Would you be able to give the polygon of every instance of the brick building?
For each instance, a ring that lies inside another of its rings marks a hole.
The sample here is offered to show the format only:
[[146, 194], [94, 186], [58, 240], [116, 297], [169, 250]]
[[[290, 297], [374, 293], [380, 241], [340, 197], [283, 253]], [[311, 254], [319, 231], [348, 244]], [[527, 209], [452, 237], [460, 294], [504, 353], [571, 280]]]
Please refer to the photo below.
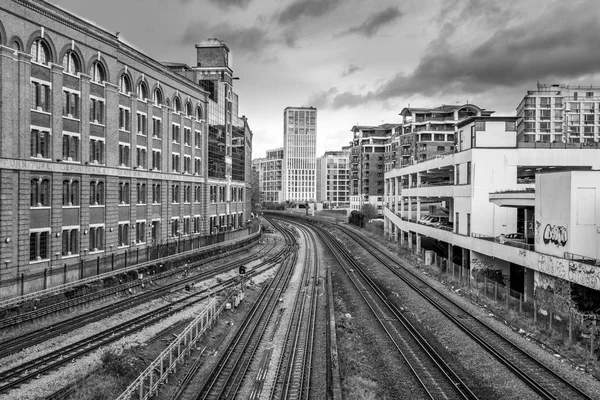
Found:
[[[227, 59], [229, 49], [221, 42], [212, 39], [197, 46], [198, 66], [191, 68], [184, 64], [160, 63], [119, 41], [118, 37], [41, 0], [9, 0], [0, 5], [0, 285], [5, 296], [20, 294], [83, 277], [87, 272], [66, 267], [91, 259], [141, 250], [172, 240], [191, 239], [243, 227], [250, 214], [246, 192], [250, 185], [251, 133], [246, 118], [237, 116], [237, 97], [232, 88], [233, 74]], [[33, 282], [26, 277], [43, 273], [44, 279]], [[64, 275], [53, 274], [57, 268], [65, 269]]]

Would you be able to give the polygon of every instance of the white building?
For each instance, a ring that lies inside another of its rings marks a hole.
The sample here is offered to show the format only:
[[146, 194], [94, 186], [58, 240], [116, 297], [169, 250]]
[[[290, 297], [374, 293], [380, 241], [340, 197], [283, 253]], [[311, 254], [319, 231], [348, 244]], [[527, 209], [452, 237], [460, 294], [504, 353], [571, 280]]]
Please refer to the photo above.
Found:
[[287, 107], [284, 111], [284, 145], [283, 182], [284, 200], [299, 203], [315, 201], [316, 197], [316, 145], [317, 123], [317, 110], [313, 107]]
[[258, 172], [258, 179], [260, 195], [259, 199], [260, 203], [279, 203], [284, 201], [283, 188], [283, 158], [284, 152], [283, 148], [267, 150], [267, 157], [253, 160], [254, 169]]
[[349, 166], [350, 152], [349, 147], [345, 147], [340, 151], [329, 151], [317, 159], [317, 202], [321, 202], [327, 204], [329, 208], [339, 208], [346, 209], [350, 207], [349, 196], [349, 176], [350, 164]]
[[[600, 290], [600, 270], [577, 260], [596, 263], [600, 256], [600, 198], [598, 194], [600, 177], [600, 150], [585, 144], [573, 144], [569, 147], [537, 149], [517, 140], [516, 117], [476, 116], [456, 124], [457, 143], [455, 153], [396, 169], [385, 174], [386, 184], [385, 230], [389, 237], [415, 247], [419, 252], [424, 244], [441, 255], [469, 269], [471, 274], [476, 270], [489, 269], [501, 272], [510, 281], [510, 289], [531, 297], [536, 287], [548, 286], [561, 279], [577, 285], [578, 290]], [[440, 201], [443, 207], [427, 210], [422, 203]], [[435, 213], [435, 224], [424, 222], [420, 218]]]

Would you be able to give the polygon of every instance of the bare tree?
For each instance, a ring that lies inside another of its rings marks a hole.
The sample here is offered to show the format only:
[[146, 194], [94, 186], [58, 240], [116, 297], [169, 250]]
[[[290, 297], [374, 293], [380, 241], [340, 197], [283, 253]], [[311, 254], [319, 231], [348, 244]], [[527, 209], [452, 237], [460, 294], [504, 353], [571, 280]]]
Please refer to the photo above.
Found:
[[378, 213], [376, 207], [369, 203], [367, 203], [362, 206], [361, 211], [364, 215], [366, 220], [370, 220], [376, 217], [377, 217]]

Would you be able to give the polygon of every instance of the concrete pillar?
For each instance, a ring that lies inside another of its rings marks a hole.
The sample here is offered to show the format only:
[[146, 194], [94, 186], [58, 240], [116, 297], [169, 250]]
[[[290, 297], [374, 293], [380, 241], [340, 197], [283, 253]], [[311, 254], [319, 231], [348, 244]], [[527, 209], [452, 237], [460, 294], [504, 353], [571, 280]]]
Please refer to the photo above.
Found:
[[404, 232], [402, 230], [398, 230], [399, 237], [400, 241], [400, 245], [403, 246], [405, 245], [405, 241]]
[[412, 235], [411, 231], [408, 231], [408, 246], [411, 250], [413, 245], [412, 240]]
[[406, 215], [409, 220], [412, 219], [412, 198], [410, 197], [408, 197], [408, 210], [407, 215]]
[[416, 236], [416, 247], [415, 252], [418, 254], [420, 254], [421, 250], [421, 235], [417, 233]]
[[448, 256], [448, 261], [451, 262], [452, 262], [453, 256], [453, 245], [450, 243], [448, 243], [448, 252], [447, 250]]
[[419, 221], [421, 217], [421, 208], [420, 197], [417, 197], [416, 200], [416, 221]]

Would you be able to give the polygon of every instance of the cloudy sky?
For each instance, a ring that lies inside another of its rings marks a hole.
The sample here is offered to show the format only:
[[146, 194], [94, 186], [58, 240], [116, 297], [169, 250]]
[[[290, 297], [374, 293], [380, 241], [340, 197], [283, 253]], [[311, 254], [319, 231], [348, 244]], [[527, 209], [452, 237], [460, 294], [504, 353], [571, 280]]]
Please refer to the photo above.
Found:
[[159, 61], [175, 61], [195, 65], [195, 43], [214, 37], [224, 40], [232, 52], [234, 74], [241, 78], [233, 85], [240, 98], [240, 114], [247, 116], [254, 135], [254, 158], [265, 157], [265, 150], [283, 145], [283, 109], [288, 106], [313, 106], [318, 108], [317, 156], [328, 150], [337, 150], [351, 140], [351, 127], [356, 124], [369, 125], [399, 121], [398, 113], [406, 106], [425, 107], [469, 102], [504, 115], [514, 115], [516, 107], [527, 90], [535, 88], [536, 82], [578, 85], [600, 84], [600, 2], [593, 0], [550, 1], [546, 0], [164, 0], [49, 0], [55, 4], [111, 32], [119, 32], [122, 40]]

